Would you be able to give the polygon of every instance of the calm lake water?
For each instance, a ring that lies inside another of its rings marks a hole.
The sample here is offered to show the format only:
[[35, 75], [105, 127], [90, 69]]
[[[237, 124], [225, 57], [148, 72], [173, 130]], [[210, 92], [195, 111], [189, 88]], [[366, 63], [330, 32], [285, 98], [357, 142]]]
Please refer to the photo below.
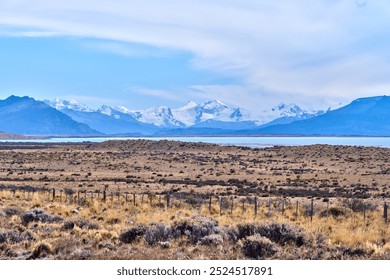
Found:
[[189, 142], [202, 142], [225, 145], [232, 145], [252, 147], [252, 148], [259, 147], [268, 147], [278, 145], [284, 145], [288, 146], [293, 145], [309, 145], [318, 144], [341, 145], [366, 146], [385, 147], [390, 148], [390, 137], [138, 137], [113, 137], [105, 138], [54, 138], [38, 140], [0, 140], [0, 142], [27, 142], [50, 143], [59, 143], [64, 142], [68, 143], [91, 142], [101, 142], [109, 140], [134, 140], [139, 139], [156, 140], [171, 140]]

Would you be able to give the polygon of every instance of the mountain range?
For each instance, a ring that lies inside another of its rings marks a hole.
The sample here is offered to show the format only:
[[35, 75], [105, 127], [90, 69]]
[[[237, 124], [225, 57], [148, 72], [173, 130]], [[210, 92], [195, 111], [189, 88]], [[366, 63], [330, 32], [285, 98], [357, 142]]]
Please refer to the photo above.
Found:
[[111, 107], [104, 105], [97, 109], [93, 109], [74, 100], [66, 100], [60, 99], [39, 101], [27, 96], [23, 97], [11, 96], [4, 100], [0, 100], [0, 131], [30, 135], [112, 135], [135, 136], [182, 135], [349, 135], [390, 136], [390, 97], [383, 96], [360, 98], [347, 105], [335, 110], [319, 111], [307, 111], [294, 104], [281, 104], [269, 109], [255, 112], [229, 105], [217, 100], [208, 101], [198, 104], [192, 101], [179, 108], [172, 108], [165, 106], [157, 106], [143, 110], [132, 110], [122, 106]]

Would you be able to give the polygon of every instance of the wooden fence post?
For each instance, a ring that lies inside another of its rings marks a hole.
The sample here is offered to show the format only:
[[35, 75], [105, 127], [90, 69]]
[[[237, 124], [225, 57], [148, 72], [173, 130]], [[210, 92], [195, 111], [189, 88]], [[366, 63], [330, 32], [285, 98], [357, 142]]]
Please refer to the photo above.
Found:
[[311, 199], [310, 214], [311, 222], [313, 220], [314, 210], [314, 200], [312, 197]]
[[209, 213], [211, 213], [212, 201], [212, 195], [210, 195], [209, 200], [209, 204], [208, 209], [209, 207]]
[[133, 206], [136, 206], [136, 195], [137, 194], [133, 193]]
[[125, 196], [126, 205], [128, 202], [128, 193], [126, 191]]
[[106, 203], [107, 195], [106, 190], [104, 190], [103, 193], [103, 202]]
[[118, 203], [118, 207], [120, 207], [120, 193], [118, 190], [117, 195]]
[[268, 209], [267, 216], [269, 217], [271, 213], [271, 201], [269, 198], [268, 203]]
[[366, 204], [364, 204], [363, 207], [363, 211], [364, 223], [365, 228], [366, 226]]
[[254, 199], [254, 213], [256, 217], [258, 212], [257, 198], [256, 196]]
[[60, 193], [60, 201], [62, 204], [62, 196], [63, 190], [61, 188]]
[[296, 221], [298, 221], [298, 215], [299, 205], [299, 201], [296, 201], [296, 212], [295, 210]]
[[344, 205], [344, 218], [346, 221], [347, 217], [347, 207], [348, 206]]
[[386, 202], [384, 202], [384, 220], [386, 224], [388, 220], [388, 206]]
[[219, 197], [219, 213], [221, 216], [222, 212], [222, 199], [220, 195]]
[[166, 195], [166, 205], [168, 209], [170, 206], [170, 195], [168, 192]]
[[328, 198], [326, 212], [327, 218], [329, 218], [329, 200]]
[[77, 196], [78, 204], [80, 204], [80, 191], [78, 191]]

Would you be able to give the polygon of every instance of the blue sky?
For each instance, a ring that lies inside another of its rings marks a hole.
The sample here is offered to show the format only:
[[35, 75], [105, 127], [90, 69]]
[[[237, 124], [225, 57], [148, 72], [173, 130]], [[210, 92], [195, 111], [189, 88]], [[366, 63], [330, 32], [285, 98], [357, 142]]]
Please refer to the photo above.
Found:
[[11, 0], [0, 0], [0, 98], [5, 98], [11, 94], [32, 96], [38, 99], [72, 98], [91, 105], [123, 105], [133, 109], [139, 109], [161, 104], [177, 107], [189, 100], [199, 101], [214, 99], [253, 110], [270, 107], [282, 102], [293, 102], [305, 108], [321, 109], [347, 102], [359, 97], [389, 94], [390, 82], [390, 5], [389, 1], [335, 0], [262, 1], [258, 0], [143, 0], [125, 1], [81, 0], [77, 1]]

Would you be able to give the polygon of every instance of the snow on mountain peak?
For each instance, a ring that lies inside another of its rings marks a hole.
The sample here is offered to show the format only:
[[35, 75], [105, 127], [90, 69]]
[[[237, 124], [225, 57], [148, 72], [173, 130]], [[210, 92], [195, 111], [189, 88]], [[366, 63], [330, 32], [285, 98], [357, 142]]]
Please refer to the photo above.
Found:
[[52, 101], [48, 100], [44, 100], [45, 103], [50, 106], [58, 110], [63, 110], [67, 109], [76, 111], [85, 112], [90, 112], [94, 111], [87, 106], [75, 100], [71, 99], [61, 99], [57, 97]]
[[200, 106], [207, 110], [211, 110], [218, 109], [227, 108], [229, 107], [225, 104], [217, 100], [213, 100], [202, 103], [198, 106]]
[[189, 101], [187, 104], [182, 107], [181, 107], [178, 109], [176, 110], [184, 110], [193, 108], [197, 106], [197, 105], [198, 104], [193, 101]]
[[100, 112], [102, 114], [113, 117], [116, 119], [120, 119], [120, 115], [116, 114], [115, 115], [115, 110], [112, 108], [108, 106], [104, 105], [99, 109], [98, 108], [98, 112]]

